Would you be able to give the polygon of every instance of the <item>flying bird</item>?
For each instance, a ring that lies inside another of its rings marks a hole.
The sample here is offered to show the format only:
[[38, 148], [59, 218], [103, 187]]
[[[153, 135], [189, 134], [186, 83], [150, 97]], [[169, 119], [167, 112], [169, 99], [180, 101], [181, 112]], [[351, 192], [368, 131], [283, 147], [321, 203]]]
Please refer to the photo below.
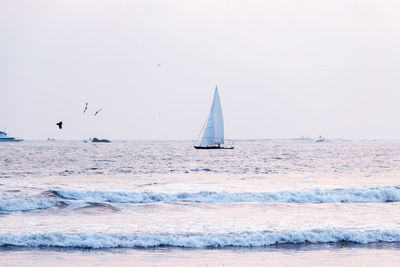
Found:
[[88, 107], [88, 102], [86, 102], [85, 108], [83, 112], [84, 113], [85, 113]]
[[102, 109], [101, 109], [97, 110], [94, 114], [95, 117], [101, 110], [102, 112]]
[[63, 122], [61, 121], [55, 124], [58, 125], [59, 129], [62, 129]]

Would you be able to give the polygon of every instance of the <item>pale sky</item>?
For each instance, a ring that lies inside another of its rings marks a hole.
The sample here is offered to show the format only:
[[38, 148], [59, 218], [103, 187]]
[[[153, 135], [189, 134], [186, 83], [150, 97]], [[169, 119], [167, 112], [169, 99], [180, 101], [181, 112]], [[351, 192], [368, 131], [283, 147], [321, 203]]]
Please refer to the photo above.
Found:
[[[0, 0], [0, 129], [5, 130], [12, 136], [27, 139], [82, 139], [92, 137], [115, 139], [195, 139], [202, 128], [210, 107], [215, 86], [219, 88], [225, 123], [225, 138], [288, 138], [323, 135], [329, 138], [349, 138], [354, 139], [373, 138], [400, 139], [400, 1], [396, 0], [241, 0], [208, 0], [196, 1], [180, 0], [94, 1], [80, 0], [15, 1]], [[64, 130], [58, 130], [56, 124], [61, 119], [64, 123]], [[83, 113], [85, 102], [89, 102], [88, 113]], [[96, 118], [92, 115], [99, 108], [103, 109]]]

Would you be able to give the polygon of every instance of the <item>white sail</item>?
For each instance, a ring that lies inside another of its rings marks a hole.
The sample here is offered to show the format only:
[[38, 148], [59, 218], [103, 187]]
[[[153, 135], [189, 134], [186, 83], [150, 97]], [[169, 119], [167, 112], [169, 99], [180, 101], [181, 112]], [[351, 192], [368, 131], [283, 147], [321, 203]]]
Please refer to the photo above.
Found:
[[214, 146], [218, 146], [224, 143], [224, 127], [222, 111], [220, 100], [217, 87], [215, 90], [213, 102], [211, 108], [206, 126], [204, 130], [200, 145], [201, 147]]

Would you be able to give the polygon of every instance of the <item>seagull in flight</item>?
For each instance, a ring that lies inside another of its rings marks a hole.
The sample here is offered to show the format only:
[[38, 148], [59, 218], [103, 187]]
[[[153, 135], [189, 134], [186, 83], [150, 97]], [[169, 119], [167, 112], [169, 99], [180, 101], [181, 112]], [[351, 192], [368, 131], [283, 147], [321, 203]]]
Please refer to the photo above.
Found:
[[94, 114], [95, 117], [101, 110], [102, 112], [102, 109], [101, 109], [97, 110]]
[[84, 113], [85, 113], [88, 107], [88, 102], [86, 102], [85, 108], [83, 112]]
[[61, 121], [55, 124], [58, 125], [59, 129], [62, 129], [63, 122]]

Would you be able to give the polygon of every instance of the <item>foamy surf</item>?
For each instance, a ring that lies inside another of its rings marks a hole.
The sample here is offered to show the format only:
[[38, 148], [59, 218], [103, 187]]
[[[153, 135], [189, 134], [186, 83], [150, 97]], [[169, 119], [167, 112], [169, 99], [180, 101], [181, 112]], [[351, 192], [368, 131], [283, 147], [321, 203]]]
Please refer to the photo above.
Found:
[[166, 246], [171, 247], [198, 248], [233, 247], [263, 247], [278, 244], [294, 244], [311, 243], [315, 244], [322, 243], [348, 242], [364, 244], [378, 242], [400, 242], [400, 229], [384, 230], [357, 230], [335, 229], [324, 230], [320, 229], [313, 230], [274, 232], [267, 231], [259, 232], [247, 232], [214, 234], [208, 233], [172, 233], [154, 234], [150, 233], [132, 234], [78, 233], [38, 233], [6, 234], [0, 236], [0, 246], [45, 247], [104, 248], [142, 248]]
[[289, 191], [257, 193], [233, 193], [224, 191], [220, 192], [207, 191], [203, 191], [195, 193], [178, 193], [174, 194], [145, 192], [125, 192], [103, 191], [65, 190], [51, 190], [53, 194], [64, 199], [103, 202], [126, 203], [145, 203], [168, 202], [189, 202], [212, 203], [245, 202], [272, 202], [295, 203], [369, 203], [400, 202], [400, 187], [396, 186], [384, 186], [373, 188], [351, 188], [328, 190], [296, 191]]

